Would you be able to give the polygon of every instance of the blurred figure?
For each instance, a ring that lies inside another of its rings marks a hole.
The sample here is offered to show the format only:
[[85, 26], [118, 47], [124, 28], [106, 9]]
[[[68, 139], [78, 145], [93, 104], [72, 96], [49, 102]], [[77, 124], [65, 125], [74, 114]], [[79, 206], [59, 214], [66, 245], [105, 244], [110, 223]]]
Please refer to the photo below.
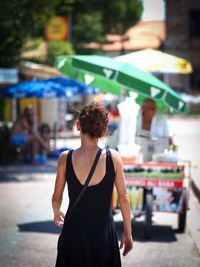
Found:
[[166, 119], [164, 116], [157, 113], [157, 107], [155, 101], [152, 99], [149, 98], [145, 99], [141, 107], [141, 112], [138, 118], [137, 126], [136, 135], [138, 135], [146, 137], [162, 137], [169, 138], [169, 144], [171, 144], [171, 137], [169, 131], [169, 127]]
[[[47, 145], [48, 143], [48, 151], [49, 149], [50, 139], [51, 135], [51, 131], [50, 127], [47, 123], [43, 123], [39, 125], [38, 130], [39, 133], [41, 137], [44, 141]], [[43, 150], [43, 146], [42, 148], [41, 146], [41, 150]], [[46, 145], [44, 148], [45, 149], [46, 149]]]
[[111, 134], [118, 128], [119, 122], [119, 112], [117, 106], [114, 106], [110, 104], [107, 107], [108, 113], [108, 117], [109, 121], [108, 128], [110, 134]]
[[[121, 133], [123, 138], [133, 130], [135, 136], [133, 136], [133, 141], [141, 147], [141, 152], [143, 157], [143, 161], [151, 161], [153, 153], [162, 153], [164, 150], [169, 148], [169, 146], [173, 144], [173, 140], [169, 125], [167, 120], [164, 115], [157, 112], [157, 107], [155, 102], [153, 99], [147, 98], [143, 102], [136, 118], [135, 122], [133, 122], [134, 125], [129, 124], [131, 128], [128, 133], [126, 127], [125, 132]], [[118, 145], [120, 144], [120, 130], [119, 128], [114, 131], [112, 135], [108, 137], [107, 142], [107, 146], [111, 148], [118, 149]], [[126, 111], [128, 116], [129, 111]], [[121, 121], [122, 123], [126, 121]]]
[[[169, 126], [166, 118], [162, 115], [157, 112], [157, 107], [155, 101], [152, 99], [148, 98], [144, 100], [144, 101], [138, 114], [136, 128], [136, 143], [140, 145], [141, 149], [142, 159], [145, 162], [152, 161], [153, 157], [153, 154], [158, 153], [163, 153], [164, 149], [168, 149], [173, 142], [172, 138], [170, 134]], [[146, 195], [148, 189], [144, 188], [143, 199], [143, 209], [145, 209], [146, 203]], [[155, 189], [152, 189], [151, 192], [155, 192], [156, 195]], [[157, 191], [161, 190], [159, 188]]]
[[49, 142], [48, 140], [44, 140], [38, 131], [36, 125], [35, 126], [34, 114], [32, 106], [27, 106], [24, 110], [22, 114], [17, 118], [16, 122], [15, 122], [11, 131], [11, 141], [12, 143], [20, 146], [20, 145], [24, 146], [25, 145], [30, 146], [31, 150], [31, 153], [32, 163], [36, 163], [36, 157], [39, 152], [41, 147], [47, 149], [49, 149]]
[[157, 113], [157, 107], [155, 101], [152, 99], [148, 98], [144, 100], [137, 118], [136, 131], [136, 141], [141, 147], [144, 161], [152, 161], [152, 154], [156, 152], [156, 153], [160, 153], [169, 148], [169, 146], [173, 144], [173, 140], [172, 136], [167, 119], [161, 114]]

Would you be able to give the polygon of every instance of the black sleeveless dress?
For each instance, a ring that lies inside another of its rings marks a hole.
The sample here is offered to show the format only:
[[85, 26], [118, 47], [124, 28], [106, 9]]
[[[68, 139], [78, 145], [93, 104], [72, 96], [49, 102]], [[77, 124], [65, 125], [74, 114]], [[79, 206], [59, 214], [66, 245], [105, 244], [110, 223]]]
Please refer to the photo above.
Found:
[[[121, 267], [121, 262], [117, 237], [112, 212], [111, 203], [113, 187], [115, 177], [115, 173], [112, 159], [110, 151], [106, 150], [106, 173], [103, 179], [96, 185], [88, 186], [82, 198], [73, 211], [69, 218], [65, 222], [58, 240], [56, 267]], [[72, 163], [72, 151], [69, 151], [67, 158], [67, 175], [66, 177], [68, 186], [69, 202], [69, 209], [83, 186], [79, 181], [75, 174]]]

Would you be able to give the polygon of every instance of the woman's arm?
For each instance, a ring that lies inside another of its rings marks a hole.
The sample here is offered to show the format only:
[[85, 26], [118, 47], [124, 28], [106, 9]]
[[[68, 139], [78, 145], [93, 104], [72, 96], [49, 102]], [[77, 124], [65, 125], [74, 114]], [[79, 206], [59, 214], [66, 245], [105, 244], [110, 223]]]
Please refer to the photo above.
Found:
[[28, 132], [28, 133], [32, 133], [33, 129], [29, 123], [28, 122], [26, 118], [22, 117], [19, 122], [22, 128]]
[[121, 158], [118, 152], [112, 150], [112, 152], [113, 160], [116, 172], [115, 183], [116, 188], [118, 193], [118, 196], [120, 207], [122, 214], [124, 226], [124, 230], [121, 239], [120, 249], [124, 247], [123, 255], [125, 256], [132, 249], [133, 245], [132, 235], [131, 218], [131, 214], [130, 205], [127, 193], [125, 179], [123, 168], [123, 166]]
[[66, 163], [67, 153], [65, 152], [63, 152], [60, 156], [58, 160], [58, 163], [57, 172], [55, 184], [54, 191], [52, 198], [52, 206], [54, 214], [54, 223], [58, 226], [62, 227], [64, 222], [64, 215], [60, 210], [60, 209], [62, 202], [63, 192], [65, 187], [66, 179], [65, 181]]

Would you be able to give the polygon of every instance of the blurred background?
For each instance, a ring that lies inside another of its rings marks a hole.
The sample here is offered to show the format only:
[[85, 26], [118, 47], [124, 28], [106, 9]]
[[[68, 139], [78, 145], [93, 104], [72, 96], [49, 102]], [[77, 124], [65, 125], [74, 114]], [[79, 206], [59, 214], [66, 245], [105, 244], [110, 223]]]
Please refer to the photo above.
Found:
[[[200, 266], [200, 121], [200, 2], [196, 0], [112, 0], [108, 1], [58, 0], [27, 0], [19, 1], [11, 0], [0, 4], [1, 21], [0, 26], [0, 175], [0, 262], [3, 267], [26, 266], [53, 266], [55, 261], [57, 238], [60, 230], [53, 226], [51, 206], [51, 198], [55, 179], [57, 159], [60, 153], [64, 150], [79, 147], [80, 141], [75, 126], [77, 111], [83, 105], [92, 101], [100, 101], [109, 111], [109, 133], [99, 144], [106, 147], [108, 135], [114, 134], [122, 119], [119, 109], [119, 104], [126, 100], [122, 90], [121, 96], [102, 91], [72, 79], [55, 68], [55, 61], [58, 56], [83, 55], [104, 55], [123, 62], [128, 62], [143, 71], [151, 74], [172, 88], [186, 102], [188, 113], [178, 113], [168, 108], [162, 111], [174, 133], [176, 146], [172, 150], [179, 154], [174, 163], [181, 159], [184, 168], [182, 178], [187, 178], [186, 183], [179, 188], [188, 191], [184, 217], [184, 228], [181, 234], [178, 230], [177, 213], [172, 211], [164, 212], [154, 212], [151, 219], [151, 239], [144, 236], [145, 214], [133, 221], [135, 245], [133, 252], [123, 260], [123, 266], [142, 266], [148, 262], [148, 266], [172, 267], [183, 266]], [[33, 155], [21, 139], [15, 140], [11, 138], [13, 128], [27, 107], [32, 108], [34, 125], [42, 147], [36, 154], [36, 161], [32, 165]], [[120, 215], [117, 211], [117, 200], [113, 199], [113, 211], [119, 236], [122, 230]], [[67, 192], [65, 192], [66, 202], [62, 208], [66, 211], [68, 201]], [[136, 194], [130, 187], [130, 194]], [[138, 215], [133, 211], [133, 217]]]
[[[1, 31], [0, 88], [4, 88], [12, 84], [33, 79], [43, 79], [61, 75], [54, 68], [55, 57], [59, 55], [84, 54], [100, 54], [112, 56], [117, 56], [146, 49], [155, 49], [187, 60], [177, 62], [177, 71], [161, 68], [160, 62], [148, 67], [148, 71], [152, 72], [187, 99], [190, 110], [189, 114], [199, 114], [199, 89], [200, 85], [199, 76], [199, 7], [195, 0], [189, 4], [185, 1], [144, 1], [133, 1], [132, 7], [128, 7], [128, 2], [111, 3], [103, 9], [103, 0], [94, 7], [95, 1], [87, 4], [83, 1], [55, 1], [50, 4], [46, 1], [39, 1], [31, 4], [27, 1], [20, 3], [12, 2], [1, 4]], [[20, 112], [30, 102], [34, 107], [38, 122], [48, 122], [51, 127], [56, 118], [62, 114], [62, 107], [60, 111], [58, 103], [64, 101], [60, 99], [51, 99], [52, 107], [51, 114], [47, 115], [46, 107], [49, 99], [18, 99], [16, 105], [16, 113]], [[0, 120], [5, 121], [12, 121], [16, 115], [12, 108], [12, 100], [2, 98], [0, 106]], [[91, 100], [91, 96], [77, 95], [70, 99], [70, 105], [64, 108], [67, 113], [71, 113], [75, 106]], [[141, 68], [147, 68], [141, 55], [139, 59]], [[62, 130], [64, 126], [63, 118], [58, 127]], [[187, 65], [187, 61], [192, 65], [192, 71]]]

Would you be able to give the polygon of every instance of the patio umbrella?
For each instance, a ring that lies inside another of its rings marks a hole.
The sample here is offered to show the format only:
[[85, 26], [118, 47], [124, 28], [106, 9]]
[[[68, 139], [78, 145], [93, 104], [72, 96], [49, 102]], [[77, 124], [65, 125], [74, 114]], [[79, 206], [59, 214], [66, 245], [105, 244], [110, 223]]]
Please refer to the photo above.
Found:
[[72, 56], [60, 56], [56, 58], [55, 67], [61, 72], [88, 85], [96, 87], [105, 92], [109, 92], [117, 95], [121, 95], [124, 88], [127, 95], [132, 91], [136, 92], [138, 96], [136, 99], [137, 103], [141, 104], [145, 98], [151, 98], [155, 100], [159, 110], [168, 107], [178, 112], [186, 112], [187, 110], [185, 101], [175, 91], [155, 77], [129, 64], [121, 63], [115, 59], [103, 56], [87, 55], [76, 55]]
[[62, 77], [58, 77], [54, 78], [37, 80], [32, 80], [18, 83], [14, 85], [8, 87], [0, 91], [0, 97], [15, 98], [15, 99], [22, 98], [29, 98], [33, 97], [42, 98], [53, 98], [57, 97], [58, 98], [63, 97], [68, 99], [78, 94], [94, 94], [98, 92], [98, 90], [89, 86], [82, 84], [75, 80], [69, 79]]
[[158, 50], [150, 49], [145, 49], [139, 51], [130, 53], [116, 57], [117, 60], [124, 63], [128, 63], [133, 65], [145, 71], [150, 72], [162, 73], [181, 74], [190, 74], [192, 71], [192, 67], [189, 61], [188, 61], [184, 59]]

